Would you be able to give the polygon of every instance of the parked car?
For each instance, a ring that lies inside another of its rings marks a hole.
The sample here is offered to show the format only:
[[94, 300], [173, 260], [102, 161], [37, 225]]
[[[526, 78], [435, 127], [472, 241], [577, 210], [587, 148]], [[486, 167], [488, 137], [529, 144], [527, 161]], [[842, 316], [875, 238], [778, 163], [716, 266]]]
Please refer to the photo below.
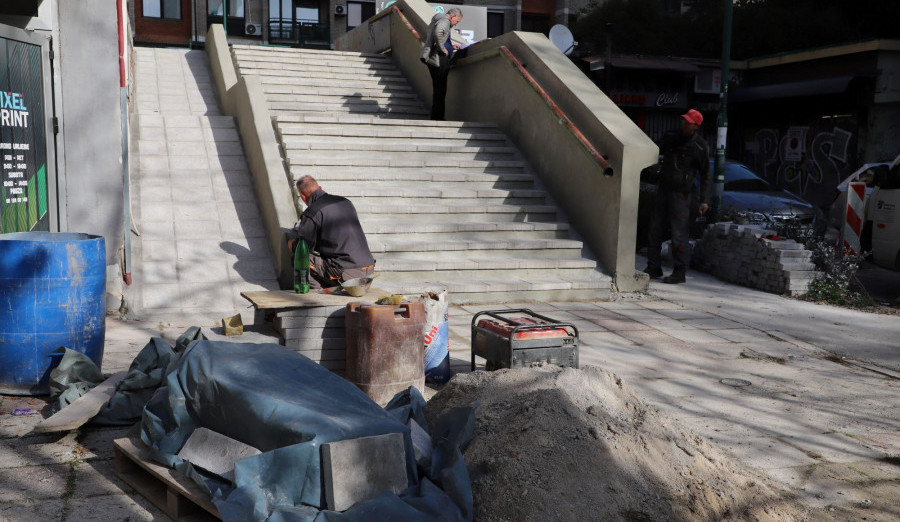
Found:
[[[791, 192], [777, 187], [755, 173], [746, 164], [726, 159], [725, 168], [725, 180], [720, 220], [754, 224], [768, 224], [778, 221], [793, 219], [802, 225], [812, 227], [818, 215], [814, 206]], [[643, 170], [639, 201], [638, 229], [637, 245], [639, 249], [646, 244], [646, 238], [656, 194], [656, 185], [651, 181], [658, 164]], [[691, 214], [693, 222], [697, 222], [699, 203], [695, 190], [695, 196]], [[692, 227], [691, 236], [698, 237], [702, 232], [704, 222]], [[710, 159], [710, 174], [714, 177], [714, 159]]]
[[899, 154], [884, 175], [876, 178], [875, 183], [870, 199], [870, 204], [872, 221], [871, 248], [874, 263], [882, 267], [894, 270], [900, 270], [900, 213], [900, 158]]

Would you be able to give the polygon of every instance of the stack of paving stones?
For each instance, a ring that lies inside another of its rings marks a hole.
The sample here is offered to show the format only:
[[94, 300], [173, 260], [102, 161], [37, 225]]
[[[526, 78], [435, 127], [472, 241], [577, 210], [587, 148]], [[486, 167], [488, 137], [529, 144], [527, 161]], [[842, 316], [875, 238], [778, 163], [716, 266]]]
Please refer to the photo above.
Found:
[[273, 326], [281, 337], [282, 344], [289, 349], [301, 353], [329, 370], [339, 373], [345, 371], [346, 354], [345, 325], [346, 305], [324, 306], [293, 308], [276, 312]]
[[703, 234], [699, 255], [695, 256], [698, 268], [726, 281], [780, 295], [801, 295], [806, 293], [810, 282], [820, 275], [811, 261], [812, 253], [794, 240], [778, 238], [775, 232], [760, 226], [718, 223], [708, 227]]

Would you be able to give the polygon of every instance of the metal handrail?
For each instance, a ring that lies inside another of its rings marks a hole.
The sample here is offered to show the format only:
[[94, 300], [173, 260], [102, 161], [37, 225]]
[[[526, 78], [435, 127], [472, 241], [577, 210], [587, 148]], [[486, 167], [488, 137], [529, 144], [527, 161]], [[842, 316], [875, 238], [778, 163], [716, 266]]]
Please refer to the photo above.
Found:
[[269, 39], [273, 40], [288, 41], [300, 45], [313, 41], [328, 41], [330, 38], [330, 24], [327, 22], [317, 22], [300, 20], [296, 21], [288, 19], [272, 19], [268, 20]]

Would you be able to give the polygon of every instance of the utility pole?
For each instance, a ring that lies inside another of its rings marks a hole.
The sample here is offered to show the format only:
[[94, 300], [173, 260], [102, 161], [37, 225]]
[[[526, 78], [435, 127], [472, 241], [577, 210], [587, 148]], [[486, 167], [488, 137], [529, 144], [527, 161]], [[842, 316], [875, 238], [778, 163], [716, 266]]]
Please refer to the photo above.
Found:
[[228, 21], [228, 9], [227, 0], [222, 0], [223, 14], [223, 27], [226, 38], [226, 43], [227, 45], [228, 27], [227, 25]]
[[725, 5], [721, 65], [720, 100], [717, 122], [717, 139], [714, 176], [714, 187], [710, 209], [712, 218], [711, 222], [717, 222], [721, 216], [724, 187], [725, 159], [727, 136], [727, 99], [730, 70], [730, 55], [733, 9], [733, 0], [724, 0]]

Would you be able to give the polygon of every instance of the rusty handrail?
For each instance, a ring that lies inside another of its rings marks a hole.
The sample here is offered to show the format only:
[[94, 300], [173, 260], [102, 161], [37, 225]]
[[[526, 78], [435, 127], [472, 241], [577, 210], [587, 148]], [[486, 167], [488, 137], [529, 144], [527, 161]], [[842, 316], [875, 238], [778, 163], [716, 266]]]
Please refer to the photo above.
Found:
[[615, 172], [607, 160], [590, 142], [565, 113], [553, 100], [550, 96], [538, 83], [506, 46], [501, 46], [496, 49], [459, 60], [458, 65], [463, 65], [491, 58], [498, 55], [505, 57], [517, 70], [554, 113], [559, 117], [561, 121], [593, 159], [602, 167], [605, 176], [612, 176]]
[[417, 40], [423, 41], [422, 37], [419, 34], [402, 12], [396, 5], [391, 5], [391, 11], [396, 13], [400, 18], [400, 19], [406, 26]]

